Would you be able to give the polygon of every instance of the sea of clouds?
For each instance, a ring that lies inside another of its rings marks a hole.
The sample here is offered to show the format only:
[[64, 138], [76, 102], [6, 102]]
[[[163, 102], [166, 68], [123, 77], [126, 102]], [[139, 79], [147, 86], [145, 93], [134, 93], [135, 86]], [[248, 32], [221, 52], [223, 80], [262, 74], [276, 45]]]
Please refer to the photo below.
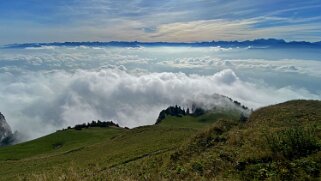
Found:
[[291, 50], [255, 50], [235, 48], [226, 49], [218, 47], [210, 48], [165, 47], [151, 48], [113, 48], [91, 47], [38, 47], [40, 48], [16, 49], [0, 49], [0, 109], [13, 129], [18, 131], [25, 135], [25, 139], [32, 139], [78, 123], [88, 122], [92, 120], [113, 120], [122, 126], [133, 127], [154, 124], [160, 111], [170, 105], [179, 105], [187, 107], [196, 102], [206, 105], [212, 105], [214, 100], [208, 98], [215, 94], [221, 94], [232, 98], [253, 109], [293, 99], [321, 99], [321, 74], [319, 70], [321, 63], [317, 51], [303, 56], [305, 50], [299, 55], [296, 50], [288, 56], [283, 52]]

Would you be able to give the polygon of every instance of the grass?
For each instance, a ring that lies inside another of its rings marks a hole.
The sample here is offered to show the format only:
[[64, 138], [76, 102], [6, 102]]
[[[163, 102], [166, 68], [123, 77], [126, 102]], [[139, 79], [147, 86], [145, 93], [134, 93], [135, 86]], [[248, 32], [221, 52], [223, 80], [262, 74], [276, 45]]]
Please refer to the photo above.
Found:
[[220, 119], [225, 119], [238, 120], [240, 117], [240, 113], [236, 111], [211, 111], [199, 116], [195, 116], [189, 115], [181, 117], [173, 116], [166, 116], [166, 119], [161, 122], [160, 126], [165, 127], [173, 127], [188, 128], [197, 129], [206, 127]]
[[100, 165], [101, 170], [123, 164], [156, 152], [173, 148], [179, 141], [185, 137], [187, 137], [194, 131], [189, 129], [179, 130], [165, 128], [153, 129], [150, 127], [145, 127], [143, 128], [139, 128], [114, 135], [109, 138], [111, 139], [104, 139], [96, 143], [72, 145], [73, 147], [64, 152], [60, 152], [53, 154], [51, 149], [47, 154], [34, 155], [20, 160], [2, 161], [0, 167], [0, 178], [13, 179], [18, 175], [15, 174], [27, 175], [31, 172], [40, 173], [47, 170], [64, 169], [68, 169], [71, 165], [76, 165], [81, 168], [89, 168], [95, 165]]
[[304, 156], [306, 156], [318, 151], [321, 150], [321, 146], [318, 142], [314, 129], [310, 128], [311, 129], [306, 129], [302, 128], [298, 127], [300, 128], [291, 128], [284, 130], [278, 132], [267, 136], [267, 142], [270, 149], [275, 155], [276, 156], [282, 156], [288, 159], [292, 159], [297, 158]]
[[[145, 126], [129, 130], [120, 128], [91, 128], [79, 130], [70, 129], [70, 130], [59, 131], [50, 135], [28, 142], [12, 146], [6, 147], [0, 149], [0, 179], [9, 180], [14, 180], [18, 177], [23, 178], [31, 178], [35, 175], [39, 175], [44, 178], [43, 173], [50, 174], [48, 173], [63, 175], [64, 170], [75, 170], [82, 173], [81, 176], [85, 178], [88, 171], [97, 167], [99, 173], [103, 173], [111, 169], [154, 155], [164, 154], [178, 147], [180, 143], [187, 139], [200, 129], [204, 128], [215, 120], [213, 120], [208, 123], [199, 120], [199, 118], [189, 117], [186, 122], [180, 123], [183, 119], [176, 117], [167, 117], [163, 123], [156, 126]], [[201, 118], [216, 118], [213, 113], [208, 113]], [[55, 175], [50, 178], [56, 178]]]
[[175, 178], [178, 180], [183, 180], [191, 178], [198, 180], [213, 178], [221, 180], [320, 180], [321, 158], [320, 144], [321, 142], [321, 121], [320, 117], [321, 101], [291, 101], [282, 104], [271, 106], [255, 111], [251, 116], [248, 122], [242, 123], [237, 123], [229, 121], [219, 121], [214, 123], [211, 127], [204, 130], [192, 138], [169, 156], [169, 161], [163, 174], [168, 178]]
[[239, 122], [239, 113], [229, 112], [209, 112], [204, 115], [196, 117], [189, 116], [179, 117], [168, 116], [158, 125], [141, 127], [129, 130], [112, 128], [98, 129], [94, 128], [84, 129], [80, 131], [70, 130], [58, 132], [39, 139], [22, 144], [4, 148], [0, 148], [0, 180], [116, 180], [316, 180], [320, 179], [321, 161], [321, 153], [320, 149], [321, 135], [321, 101], [291, 101], [259, 109], [252, 114], [247, 122]]
[[40, 157], [43, 156], [51, 156], [56, 154], [60, 154], [77, 149], [80, 149], [87, 145], [94, 144], [106, 140], [114, 136], [127, 130], [120, 128], [110, 128], [106, 129], [100, 128], [92, 128], [90, 129], [83, 129], [82, 131], [78, 131], [73, 129], [61, 131], [57, 131], [57, 132], [41, 138], [28, 142], [19, 144], [14, 146], [4, 147], [0, 149], [0, 160], [18, 160], [26, 158], [30, 158], [36, 156]]

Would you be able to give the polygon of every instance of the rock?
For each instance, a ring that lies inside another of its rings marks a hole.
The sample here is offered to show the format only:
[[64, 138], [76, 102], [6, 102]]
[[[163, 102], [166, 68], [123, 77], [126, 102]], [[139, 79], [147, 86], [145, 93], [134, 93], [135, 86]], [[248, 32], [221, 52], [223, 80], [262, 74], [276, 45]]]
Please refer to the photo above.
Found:
[[9, 125], [6, 121], [6, 120], [3, 114], [0, 111], [0, 146], [11, 144], [14, 140], [14, 134], [13, 134]]

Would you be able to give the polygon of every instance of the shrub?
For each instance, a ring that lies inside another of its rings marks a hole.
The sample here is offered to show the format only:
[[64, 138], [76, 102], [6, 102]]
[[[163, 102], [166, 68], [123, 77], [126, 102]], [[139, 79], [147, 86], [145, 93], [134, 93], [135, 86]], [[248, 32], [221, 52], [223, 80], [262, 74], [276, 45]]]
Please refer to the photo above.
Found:
[[288, 159], [292, 159], [301, 157], [309, 155], [321, 149], [320, 144], [318, 144], [317, 138], [314, 130], [312, 129], [296, 128], [290, 128], [273, 134], [266, 137], [267, 139], [268, 146], [272, 152], [272, 153], [276, 155], [280, 155]]
[[200, 161], [195, 161], [197, 162], [192, 163], [192, 169], [200, 174], [202, 174], [204, 170], [204, 166], [203, 165]]

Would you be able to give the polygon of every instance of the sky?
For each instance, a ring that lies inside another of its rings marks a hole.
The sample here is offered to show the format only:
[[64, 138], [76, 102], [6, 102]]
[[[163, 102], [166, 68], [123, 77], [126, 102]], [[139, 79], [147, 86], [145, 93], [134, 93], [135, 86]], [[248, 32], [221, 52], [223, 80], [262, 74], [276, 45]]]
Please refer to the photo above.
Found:
[[311, 0], [307, 1], [297, 0], [276, 0], [264, 1], [242, 0], [233, 1], [227, 0], [166, 0], [160, 1], [146, 0], [47, 0], [0, 0], [0, 44], [35, 42], [93, 41], [110, 41], [114, 40], [125, 41], [155, 41], [186, 42], [220, 40], [242, 40], [262, 38], [278, 38], [288, 40], [321, 41], [321, 0]]

